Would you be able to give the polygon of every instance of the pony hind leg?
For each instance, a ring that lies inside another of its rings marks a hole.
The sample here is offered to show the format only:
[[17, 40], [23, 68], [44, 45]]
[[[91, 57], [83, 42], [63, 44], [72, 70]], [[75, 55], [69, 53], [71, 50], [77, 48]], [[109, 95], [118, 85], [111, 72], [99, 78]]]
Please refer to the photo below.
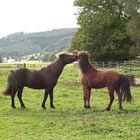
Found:
[[15, 94], [17, 93], [13, 93], [11, 96], [11, 106], [12, 108], [16, 108], [14, 98], [15, 100]]
[[112, 104], [114, 100], [114, 90], [110, 89], [109, 88], [109, 93], [110, 101], [106, 109], [106, 111], [110, 111]]
[[122, 110], [123, 109], [122, 106], [122, 95], [119, 89], [118, 90], [117, 88], [116, 93], [118, 97], [119, 105], [119, 109]]
[[23, 103], [22, 97], [23, 87], [19, 87], [21, 88], [18, 88], [18, 94], [17, 95], [20, 102], [22, 108], [25, 108], [24, 101]]

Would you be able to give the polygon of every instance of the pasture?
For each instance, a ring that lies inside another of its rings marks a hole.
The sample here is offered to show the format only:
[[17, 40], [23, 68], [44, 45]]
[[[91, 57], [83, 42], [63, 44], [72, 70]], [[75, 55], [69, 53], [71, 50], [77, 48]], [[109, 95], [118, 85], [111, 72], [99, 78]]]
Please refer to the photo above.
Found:
[[[108, 89], [92, 90], [91, 99], [91, 109], [84, 109], [83, 104], [83, 93], [81, 84], [77, 82], [78, 70], [71, 65], [67, 65], [64, 70], [58, 81], [58, 83], [54, 90], [54, 101], [55, 109], [51, 109], [49, 106], [49, 97], [46, 103], [47, 110], [43, 110], [41, 107], [41, 103], [43, 98], [44, 90], [36, 90], [25, 88], [23, 95], [23, 99], [26, 106], [26, 109], [21, 109], [17, 96], [15, 102], [17, 109], [12, 109], [10, 105], [10, 97], [0, 94], [0, 139], [3, 140], [39, 140], [37, 139], [44, 140], [89, 140], [104, 139], [106, 140], [111, 139], [115, 140], [119, 139], [131, 139], [133, 140], [140, 139], [140, 87], [133, 87], [131, 88], [133, 99], [134, 97], [134, 103], [130, 104], [123, 102], [123, 106], [124, 110], [120, 111], [118, 108], [118, 100], [116, 95], [110, 112], [104, 111], [108, 103], [109, 99], [107, 92]], [[0, 88], [1, 92], [6, 86], [7, 84], [7, 76], [10, 70], [16, 69], [15, 64], [5, 66], [1, 65], [0, 68]], [[126, 72], [131, 72], [139, 76], [140, 74], [140, 68], [121, 68], [117, 71]], [[41, 63], [36, 63], [38, 64], [27, 65], [28, 68], [35, 69], [39, 69], [47, 64]]]

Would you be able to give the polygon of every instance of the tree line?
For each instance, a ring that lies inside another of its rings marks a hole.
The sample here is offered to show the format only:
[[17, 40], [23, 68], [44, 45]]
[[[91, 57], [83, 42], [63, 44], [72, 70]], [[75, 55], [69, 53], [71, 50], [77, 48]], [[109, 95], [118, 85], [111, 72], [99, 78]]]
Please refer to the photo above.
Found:
[[72, 42], [70, 50], [72, 51], [76, 49], [79, 50], [86, 50], [90, 52], [91, 56], [94, 60], [100, 61], [104, 60], [129, 60], [133, 59], [137, 56], [140, 55], [140, 1], [138, 0], [75, 0], [74, 3], [75, 6], [78, 7], [77, 18], [78, 23], [80, 26], [79, 30], [76, 32], [72, 40]]

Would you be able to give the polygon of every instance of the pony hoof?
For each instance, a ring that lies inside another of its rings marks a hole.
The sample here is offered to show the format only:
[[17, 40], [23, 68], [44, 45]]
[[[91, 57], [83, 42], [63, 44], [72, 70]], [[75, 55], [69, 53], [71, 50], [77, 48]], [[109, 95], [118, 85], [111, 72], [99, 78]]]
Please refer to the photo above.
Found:
[[56, 107], [54, 105], [50, 106], [50, 107], [54, 109]]
[[46, 110], [46, 107], [44, 106], [41, 107]]
[[90, 106], [84, 106], [85, 109], [90, 109]]
[[123, 108], [119, 108], [119, 110], [123, 110]]
[[110, 111], [110, 108], [106, 108], [106, 111]]
[[14, 109], [17, 107], [14, 106], [10, 106]]
[[23, 107], [23, 109], [27, 107], [23, 106], [21, 106], [22, 109]]
[[90, 109], [90, 106], [87, 106], [87, 109]]

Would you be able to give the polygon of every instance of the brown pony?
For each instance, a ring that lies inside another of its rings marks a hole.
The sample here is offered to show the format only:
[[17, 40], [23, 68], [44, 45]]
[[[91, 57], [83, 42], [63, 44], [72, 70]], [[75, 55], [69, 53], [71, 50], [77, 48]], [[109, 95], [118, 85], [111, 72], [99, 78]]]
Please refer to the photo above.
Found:
[[50, 107], [53, 108], [54, 108], [53, 101], [53, 90], [56, 84], [59, 77], [62, 72], [65, 65], [73, 62], [77, 60], [77, 56], [72, 54], [65, 53], [61, 53], [63, 54], [60, 54], [58, 59], [46, 67], [43, 68], [39, 70], [31, 70], [24, 68], [18, 69], [14, 71], [11, 71], [11, 72], [8, 77], [8, 84], [7, 88], [3, 93], [6, 95], [10, 95], [11, 97], [11, 107], [15, 108], [14, 98], [16, 94], [17, 91], [18, 93], [17, 95], [21, 105], [21, 107], [25, 108], [25, 106], [23, 102], [22, 97], [23, 88], [26, 87], [32, 88], [35, 89], [45, 89], [45, 92], [43, 101], [41, 107], [42, 105], [42, 108], [46, 109], [45, 105], [48, 95], [50, 96]]
[[116, 91], [118, 97], [119, 103], [119, 109], [122, 109], [122, 95], [127, 102], [131, 102], [132, 98], [130, 90], [130, 86], [128, 77], [115, 71], [100, 71], [94, 68], [92, 64], [90, 63], [89, 56], [88, 52], [84, 51], [80, 52], [76, 51], [75, 53], [77, 54], [79, 63], [79, 66], [82, 73], [82, 82], [84, 94], [84, 107], [86, 108], [90, 108], [90, 99], [91, 89], [94, 88], [98, 89], [100, 88], [107, 87], [109, 92], [110, 101], [106, 109], [108, 111], [109, 111], [113, 102], [114, 98], [114, 91]]

